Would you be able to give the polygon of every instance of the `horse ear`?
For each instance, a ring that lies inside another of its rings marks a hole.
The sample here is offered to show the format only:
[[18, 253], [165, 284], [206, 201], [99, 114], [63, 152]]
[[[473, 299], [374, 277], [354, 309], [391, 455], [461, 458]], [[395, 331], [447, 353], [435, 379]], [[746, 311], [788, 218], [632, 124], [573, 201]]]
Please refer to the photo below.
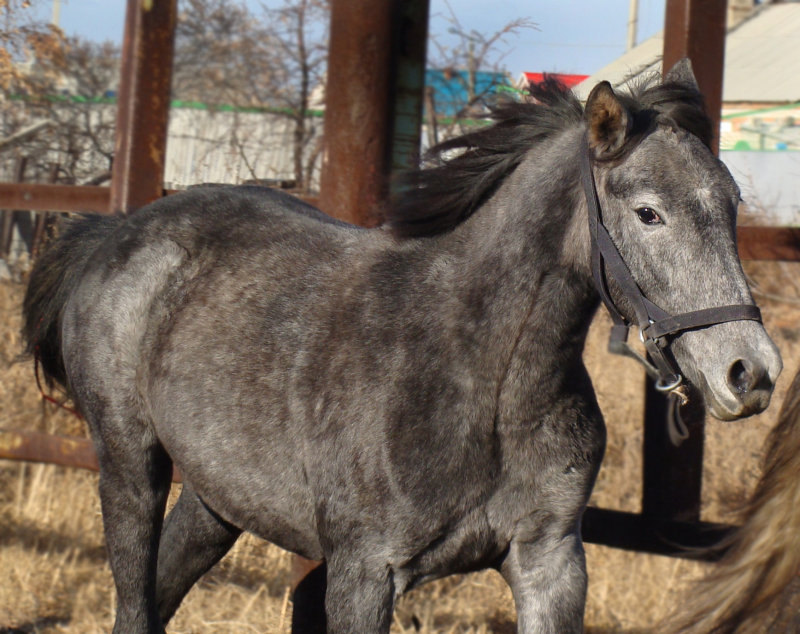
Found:
[[609, 82], [603, 81], [593, 88], [587, 100], [585, 110], [588, 126], [588, 143], [597, 158], [609, 156], [621, 148], [627, 139], [632, 125], [632, 119], [631, 115], [626, 107], [614, 92]]
[[699, 87], [693, 71], [691, 61], [688, 57], [684, 57], [674, 64], [664, 77], [664, 83], [677, 83], [693, 89], [699, 92]]

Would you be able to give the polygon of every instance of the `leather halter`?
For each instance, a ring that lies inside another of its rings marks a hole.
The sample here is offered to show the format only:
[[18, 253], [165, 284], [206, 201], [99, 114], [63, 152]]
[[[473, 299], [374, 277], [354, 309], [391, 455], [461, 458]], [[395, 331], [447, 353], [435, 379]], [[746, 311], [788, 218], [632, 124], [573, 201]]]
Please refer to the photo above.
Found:
[[[738, 304], [710, 308], [671, 315], [645, 297], [641, 291], [603, 223], [600, 204], [593, 172], [588, 140], [584, 139], [581, 161], [581, 178], [588, 206], [588, 216], [592, 250], [592, 273], [595, 286], [614, 323], [609, 340], [609, 351], [633, 357], [643, 364], [648, 373], [655, 381], [655, 389], [680, 399], [683, 405], [689, 400], [682, 388], [684, 379], [677, 364], [669, 350], [672, 335], [721, 323], [742, 320], [751, 320], [761, 323], [761, 313], [757, 306], [749, 304]], [[613, 279], [633, 309], [641, 340], [647, 353], [647, 360], [638, 354], [626, 344], [630, 322], [621, 312], [614, 302], [609, 291], [607, 278]], [[678, 433], [670, 432], [680, 437], [685, 428]]]

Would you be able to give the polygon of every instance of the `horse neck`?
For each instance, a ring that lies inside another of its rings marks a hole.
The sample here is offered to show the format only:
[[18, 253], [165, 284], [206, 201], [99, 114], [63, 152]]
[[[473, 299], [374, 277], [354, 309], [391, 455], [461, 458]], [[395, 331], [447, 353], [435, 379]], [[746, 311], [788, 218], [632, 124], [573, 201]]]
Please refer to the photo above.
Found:
[[[579, 363], [588, 325], [599, 301], [591, 283], [589, 235], [585, 204], [580, 184], [579, 161], [581, 130], [567, 131], [535, 148], [499, 188], [492, 198], [469, 219], [453, 231], [450, 240], [471, 246], [463, 263], [465, 284], [460, 290], [467, 298], [489, 291], [491, 308], [483, 325], [496, 351], [500, 342], [509, 363], [515, 358], [529, 357], [528, 364], [551, 373], [568, 372], [575, 363]], [[549, 361], [531, 365], [532, 358]]]

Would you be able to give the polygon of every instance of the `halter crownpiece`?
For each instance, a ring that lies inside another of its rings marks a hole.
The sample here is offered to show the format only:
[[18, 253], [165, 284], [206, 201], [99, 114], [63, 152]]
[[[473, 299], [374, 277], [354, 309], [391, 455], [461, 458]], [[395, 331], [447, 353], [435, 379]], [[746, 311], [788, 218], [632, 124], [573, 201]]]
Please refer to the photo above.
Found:
[[[608, 348], [610, 352], [631, 357], [642, 363], [650, 377], [654, 379], [656, 389], [673, 397], [673, 412], [688, 401], [683, 376], [669, 349], [671, 336], [686, 331], [732, 321], [747, 320], [761, 322], [761, 313], [757, 306], [749, 304], [738, 304], [704, 309], [671, 315], [646, 298], [641, 291], [604, 225], [593, 172], [588, 139], [584, 138], [581, 162], [581, 178], [587, 203], [592, 255], [592, 273], [595, 286], [613, 321]], [[645, 347], [647, 358], [636, 353], [626, 342], [631, 323], [614, 303], [608, 288], [608, 278], [613, 279], [633, 309], [641, 340]], [[673, 425], [679, 425], [679, 429], [670, 429], [670, 437], [676, 445], [688, 435], [682, 421], [670, 418]]]

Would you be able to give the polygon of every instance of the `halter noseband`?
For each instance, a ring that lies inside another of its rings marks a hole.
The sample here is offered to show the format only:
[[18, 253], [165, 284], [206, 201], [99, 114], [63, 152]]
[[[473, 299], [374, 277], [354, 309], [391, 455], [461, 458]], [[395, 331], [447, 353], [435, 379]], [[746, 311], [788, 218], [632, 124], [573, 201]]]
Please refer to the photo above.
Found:
[[[671, 315], [646, 298], [641, 291], [603, 223], [588, 142], [584, 139], [581, 161], [581, 178], [588, 206], [588, 215], [592, 252], [592, 274], [596, 288], [614, 323], [609, 340], [609, 351], [633, 357], [644, 365], [647, 372], [655, 381], [656, 389], [677, 398], [683, 405], [688, 401], [679, 367], [669, 352], [671, 336], [685, 331], [731, 321], [752, 320], [761, 323], [761, 313], [757, 306], [746, 304], [728, 305]], [[641, 339], [647, 353], [647, 359], [638, 354], [626, 344], [630, 322], [623, 316], [610, 295], [607, 278], [612, 278], [633, 308]], [[677, 444], [687, 436], [685, 426], [678, 430], [670, 429], [671, 439]]]

